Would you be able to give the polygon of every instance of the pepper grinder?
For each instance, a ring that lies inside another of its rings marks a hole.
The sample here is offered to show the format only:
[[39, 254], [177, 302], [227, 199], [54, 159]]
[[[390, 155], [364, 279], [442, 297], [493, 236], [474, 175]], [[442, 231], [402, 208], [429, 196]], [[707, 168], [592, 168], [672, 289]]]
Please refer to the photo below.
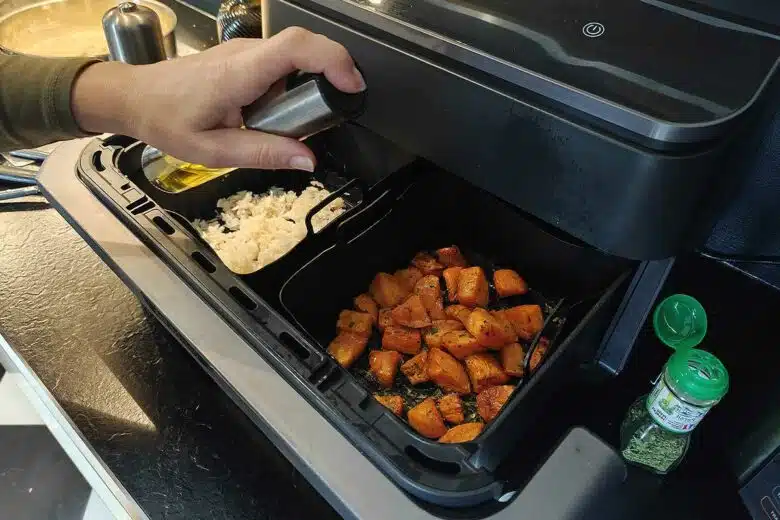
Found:
[[122, 2], [117, 6], [110, 9], [103, 15], [102, 24], [108, 46], [110, 59], [136, 65], [150, 64], [165, 60], [166, 54], [160, 20], [156, 12], [150, 8], [131, 2]]

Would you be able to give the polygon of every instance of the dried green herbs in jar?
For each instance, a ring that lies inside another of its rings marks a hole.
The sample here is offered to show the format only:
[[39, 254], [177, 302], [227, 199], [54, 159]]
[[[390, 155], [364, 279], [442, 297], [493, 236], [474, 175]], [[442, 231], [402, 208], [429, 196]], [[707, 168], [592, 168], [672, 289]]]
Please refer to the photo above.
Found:
[[631, 405], [621, 426], [621, 453], [625, 461], [659, 474], [665, 474], [677, 467], [687, 452], [691, 432], [713, 406], [718, 403], [728, 390], [729, 380], [728, 373], [720, 361], [710, 353], [695, 349], [685, 349], [677, 352], [669, 359], [659, 380], [652, 392], [647, 396], [643, 396]]

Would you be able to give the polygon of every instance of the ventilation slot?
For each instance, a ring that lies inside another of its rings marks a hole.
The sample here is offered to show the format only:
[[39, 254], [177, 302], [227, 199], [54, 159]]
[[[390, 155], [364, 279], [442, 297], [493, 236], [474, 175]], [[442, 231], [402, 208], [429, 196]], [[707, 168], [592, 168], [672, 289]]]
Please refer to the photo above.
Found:
[[[145, 197], [127, 206], [133, 215], [137, 215], [141, 214], [155, 207], [154, 202], [150, 201]], [[130, 207], [136, 205], [138, 205], [131, 209]]]
[[161, 216], [155, 216], [152, 220], [156, 225], [159, 229], [168, 235], [172, 235], [175, 233], [175, 229]]
[[460, 467], [457, 463], [451, 462], [447, 462], [433, 459], [424, 454], [415, 447], [413, 446], [407, 446], [404, 451], [410, 458], [427, 469], [443, 474], [456, 475], [460, 472]]
[[280, 341], [296, 355], [300, 360], [304, 360], [308, 359], [311, 355], [311, 353], [293, 337], [293, 336], [286, 332], [282, 332], [279, 337]]
[[105, 166], [103, 165], [101, 157], [102, 151], [99, 150], [93, 153], [91, 160], [93, 166], [98, 172], [102, 172], [105, 170]]
[[191, 254], [192, 259], [206, 271], [209, 273], [213, 273], [216, 272], [216, 266], [211, 262], [199, 251], [196, 251]]
[[229, 288], [229, 293], [233, 296], [236, 301], [246, 309], [251, 311], [257, 309], [257, 304], [242, 290], [237, 287], [233, 286]]

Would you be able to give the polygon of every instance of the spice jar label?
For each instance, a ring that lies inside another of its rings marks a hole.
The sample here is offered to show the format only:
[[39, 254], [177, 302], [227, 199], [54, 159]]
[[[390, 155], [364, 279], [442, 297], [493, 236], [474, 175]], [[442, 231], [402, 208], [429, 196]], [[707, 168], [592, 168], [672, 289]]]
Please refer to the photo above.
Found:
[[666, 385], [662, 379], [647, 398], [647, 410], [657, 423], [667, 430], [676, 433], [684, 433], [693, 430], [711, 408], [691, 405], [680, 400]]

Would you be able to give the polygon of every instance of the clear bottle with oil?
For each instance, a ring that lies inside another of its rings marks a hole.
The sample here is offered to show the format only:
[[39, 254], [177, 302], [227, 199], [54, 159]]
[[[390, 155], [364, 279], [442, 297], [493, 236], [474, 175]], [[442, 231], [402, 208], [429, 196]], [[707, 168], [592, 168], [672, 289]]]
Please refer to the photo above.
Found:
[[[365, 102], [365, 91], [352, 94], [341, 92], [326, 79], [324, 75], [299, 72], [280, 82], [267, 93], [243, 110], [244, 127], [249, 129], [301, 140], [358, 116], [362, 113]], [[147, 146], [142, 154], [141, 165], [146, 178], [160, 189], [172, 193], [179, 193], [210, 181], [231, 172], [236, 168], [211, 168], [182, 161], [165, 154], [154, 148]]]

